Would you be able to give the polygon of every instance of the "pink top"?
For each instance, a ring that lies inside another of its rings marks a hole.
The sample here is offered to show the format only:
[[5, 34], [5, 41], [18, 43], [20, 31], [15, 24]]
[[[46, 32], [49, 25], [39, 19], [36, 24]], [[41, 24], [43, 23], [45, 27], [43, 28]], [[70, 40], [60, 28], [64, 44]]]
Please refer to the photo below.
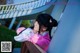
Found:
[[[40, 46], [44, 51], [47, 51], [50, 41], [49, 33], [48, 32], [44, 34], [44, 35], [36, 34], [32, 36], [30, 39], [27, 40], [30, 41], [33, 43], [37, 44], [38, 46]], [[20, 27], [20, 28], [18, 28], [18, 30], [17, 30], [17, 34], [20, 33], [20, 31], [22, 31], [24, 29], [24, 27]], [[18, 32], [19, 31], [19, 32]]]
[[37, 44], [39, 46], [45, 51], [47, 51], [50, 41], [49, 34], [47, 32], [44, 36], [37, 34], [39, 35], [35, 35], [33, 36], [28, 40], [30, 41]]

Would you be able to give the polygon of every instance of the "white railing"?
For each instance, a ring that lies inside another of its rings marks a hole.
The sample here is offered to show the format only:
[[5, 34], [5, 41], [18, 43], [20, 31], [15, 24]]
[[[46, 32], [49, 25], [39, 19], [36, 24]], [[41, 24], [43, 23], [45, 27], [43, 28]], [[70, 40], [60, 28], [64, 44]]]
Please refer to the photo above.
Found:
[[25, 15], [30, 13], [30, 11], [35, 9], [38, 8], [39, 8], [51, 2], [53, 0], [37, 0], [29, 2], [28, 2], [17, 4], [4, 5], [0, 5], [0, 19], [9, 18], [21, 16]]

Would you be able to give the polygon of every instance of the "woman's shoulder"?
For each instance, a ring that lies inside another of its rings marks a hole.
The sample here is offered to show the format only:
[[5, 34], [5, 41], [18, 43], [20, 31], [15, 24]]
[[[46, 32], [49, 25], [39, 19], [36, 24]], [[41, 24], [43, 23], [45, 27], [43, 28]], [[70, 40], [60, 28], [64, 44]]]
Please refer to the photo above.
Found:
[[47, 31], [42, 34], [42, 36], [50, 35], [49, 34], [49, 32]]

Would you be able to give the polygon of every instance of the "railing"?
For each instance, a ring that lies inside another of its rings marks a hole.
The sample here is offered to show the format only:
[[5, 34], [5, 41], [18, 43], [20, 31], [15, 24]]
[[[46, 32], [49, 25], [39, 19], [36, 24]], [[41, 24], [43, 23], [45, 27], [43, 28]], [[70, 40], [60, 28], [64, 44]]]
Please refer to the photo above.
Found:
[[39, 8], [51, 2], [53, 0], [36, 0], [34, 1], [28, 2], [17, 4], [4, 5], [0, 5], [0, 19], [9, 18], [15, 17], [22, 16], [26, 14], [29, 14], [31, 10], [33, 10], [37, 8]]

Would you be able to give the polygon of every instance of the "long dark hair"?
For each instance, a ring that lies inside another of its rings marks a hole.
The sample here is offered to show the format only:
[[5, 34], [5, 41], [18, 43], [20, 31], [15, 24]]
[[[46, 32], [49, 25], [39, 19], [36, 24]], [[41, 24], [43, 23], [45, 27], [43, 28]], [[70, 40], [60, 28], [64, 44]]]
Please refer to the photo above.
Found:
[[57, 22], [51, 15], [47, 14], [39, 14], [37, 17], [36, 21], [39, 23], [39, 34], [40, 32], [41, 26], [43, 26], [47, 27], [47, 30], [45, 31], [49, 31], [50, 39], [51, 37], [51, 31], [52, 27], [55, 27], [59, 24]]

